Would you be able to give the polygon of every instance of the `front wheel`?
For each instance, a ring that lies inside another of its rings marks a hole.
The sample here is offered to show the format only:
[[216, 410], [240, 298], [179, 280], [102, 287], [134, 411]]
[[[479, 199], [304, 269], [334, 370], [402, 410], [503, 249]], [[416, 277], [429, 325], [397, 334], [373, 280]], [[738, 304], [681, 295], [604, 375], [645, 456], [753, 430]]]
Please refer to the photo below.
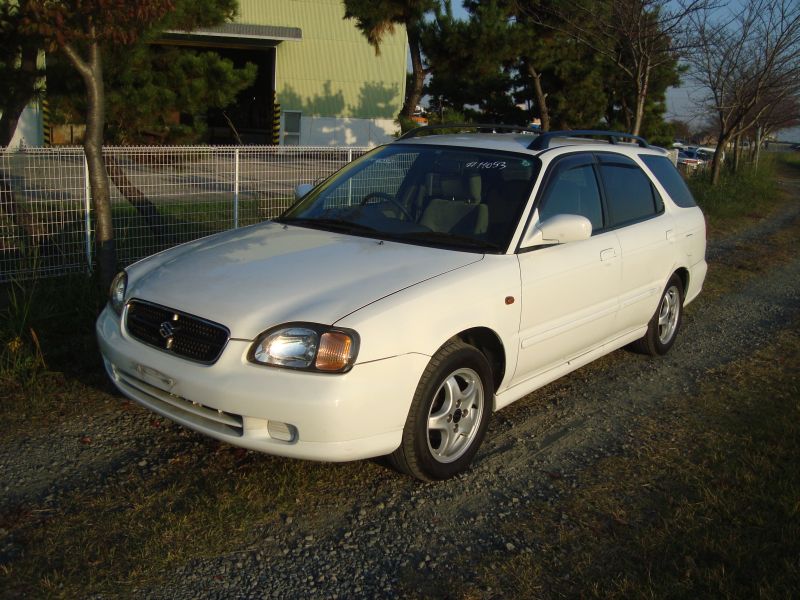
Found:
[[639, 352], [653, 356], [666, 354], [674, 343], [682, 320], [683, 308], [683, 285], [681, 280], [678, 276], [673, 274], [663, 292], [657, 309], [650, 321], [645, 336], [632, 344], [633, 349]]
[[490, 367], [484, 355], [474, 348], [458, 340], [452, 340], [441, 348], [431, 359], [418, 385], [404, 429], [401, 446], [388, 458], [395, 467], [419, 479], [429, 481], [449, 478], [468, 468], [486, 432], [494, 393]]

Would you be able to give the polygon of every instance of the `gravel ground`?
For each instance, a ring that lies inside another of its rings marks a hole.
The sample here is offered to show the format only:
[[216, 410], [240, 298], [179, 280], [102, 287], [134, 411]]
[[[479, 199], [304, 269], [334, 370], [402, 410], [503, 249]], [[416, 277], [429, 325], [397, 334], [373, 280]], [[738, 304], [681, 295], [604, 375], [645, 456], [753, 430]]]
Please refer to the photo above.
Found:
[[[318, 505], [305, 506], [299, 497], [297, 511], [259, 533], [258, 542], [237, 553], [189, 563], [166, 575], [166, 584], [137, 591], [140, 598], [320, 598], [397, 597], [410, 593], [400, 582], [412, 579], [423, 589], [434, 589], [439, 577], [459, 571], [478, 596], [492, 597], [492, 590], [481, 589], [473, 567], [485, 552], [535, 553], [535, 543], [513, 535], [513, 521], [534, 502], [546, 501], [558, 507], [559, 495], [551, 474], [573, 486], [580, 486], [579, 473], [603, 457], [624, 452], [631, 440], [631, 416], [663, 414], [665, 400], [677, 392], [693, 393], [707, 371], [748, 355], [800, 315], [800, 257], [794, 257], [789, 263], [751, 279], [737, 291], [712, 299], [701, 298], [688, 308], [680, 336], [669, 355], [656, 360], [621, 351], [588, 366], [493, 415], [487, 437], [471, 471], [458, 478], [437, 484], [419, 484], [387, 471], [376, 479], [354, 482], [346, 506], [322, 505], [330, 514], [320, 515]], [[62, 494], [75, 489], [100, 489], [113, 479], [132, 470], [156, 469], [174, 455], [202, 442], [193, 434], [164, 436], [162, 421], [129, 403], [110, 398], [105, 409], [85, 420], [69, 419], [48, 432], [0, 441], [0, 511], [25, 503], [56, 507]], [[800, 203], [794, 203], [781, 213], [738, 235], [711, 245], [708, 255], [711, 266], [742, 243], [753, 243], [800, 217]], [[14, 554], [13, 545], [0, 530], [0, 558]]]

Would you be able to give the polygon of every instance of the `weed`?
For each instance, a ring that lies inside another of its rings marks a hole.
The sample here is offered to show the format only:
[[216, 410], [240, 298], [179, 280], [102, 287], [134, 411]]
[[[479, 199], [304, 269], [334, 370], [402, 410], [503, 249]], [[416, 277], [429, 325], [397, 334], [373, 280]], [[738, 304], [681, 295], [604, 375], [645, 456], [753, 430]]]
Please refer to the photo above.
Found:
[[754, 221], [767, 215], [774, 205], [777, 194], [776, 175], [776, 161], [772, 155], [765, 155], [757, 169], [746, 165], [735, 173], [725, 172], [716, 186], [712, 185], [708, 174], [702, 173], [689, 179], [689, 184], [695, 198], [707, 217], [713, 233], [726, 233], [746, 227]]
[[796, 467], [800, 459], [800, 338], [796, 323], [779, 334], [771, 346], [754, 355], [707, 374], [699, 395], [674, 397], [659, 418], [637, 417], [627, 452], [602, 460], [579, 475], [583, 483], [575, 491], [556, 482], [564, 499], [555, 507], [543, 502], [514, 523], [514, 536], [527, 538], [537, 550], [531, 555], [497, 557], [493, 567], [484, 576], [507, 597], [684, 598], [723, 597], [794, 597], [800, 577], [800, 523], [797, 500], [800, 495], [800, 475]]
[[10, 378], [27, 382], [46, 366], [38, 336], [31, 325], [31, 311], [34, 304], [34, 298], [36, 287], [36, 281], [26, 284], [13, 280], [8, 288], [7, 306], [0, 319], [0, 342], [2, 346], [0, 350], [0, 379], [6, 379]]
[[[84, 274], [58, 278], [33, 279], [25, 281], [13, 280], [0, 288], [0, 335], [0, 385], [3, 401], [0, 405], [0, 411], [7, 419], [22, 408], [27, 416], [46, 396], [46, 384], [41, 378], [63, 377], [63, 373], [84, 374], [97, 368], [98, 362], [94, 339], [94, 321], [104, 301], [99, 297], [95, 282]], [[50, 405], [41, 405], [43, 414], [50, 412]]]
[[784, 152], [778, 155], [778, 159], [781, 165], [785, 166], [787, 171], [793, 176], [800, 176], [800, 152], [794, 151], [790, 152]]

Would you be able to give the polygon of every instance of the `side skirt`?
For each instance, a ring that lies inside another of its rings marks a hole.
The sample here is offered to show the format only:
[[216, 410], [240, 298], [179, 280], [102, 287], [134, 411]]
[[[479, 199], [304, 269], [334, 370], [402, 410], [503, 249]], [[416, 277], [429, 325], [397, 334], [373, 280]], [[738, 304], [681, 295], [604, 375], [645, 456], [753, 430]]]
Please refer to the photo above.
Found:
[[594, 349], [579, 355], [545, 371], [531, 377], [495, 395], [494, 402], [494, 411], [499, 410], [530, 393], [587, 364], [626, 345], [643, 337], [648, 329], [645, 325], [610, 341]]

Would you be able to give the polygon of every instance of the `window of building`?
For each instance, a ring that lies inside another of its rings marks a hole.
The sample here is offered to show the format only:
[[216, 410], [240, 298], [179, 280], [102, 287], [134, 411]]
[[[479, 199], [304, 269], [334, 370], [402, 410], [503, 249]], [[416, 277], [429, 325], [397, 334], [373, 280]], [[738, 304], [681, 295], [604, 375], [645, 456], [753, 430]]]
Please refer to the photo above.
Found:
[[301, 123], [301, 119], [302, 113], [299, 111], [283, 111], [283, 145], [300, 145]]

